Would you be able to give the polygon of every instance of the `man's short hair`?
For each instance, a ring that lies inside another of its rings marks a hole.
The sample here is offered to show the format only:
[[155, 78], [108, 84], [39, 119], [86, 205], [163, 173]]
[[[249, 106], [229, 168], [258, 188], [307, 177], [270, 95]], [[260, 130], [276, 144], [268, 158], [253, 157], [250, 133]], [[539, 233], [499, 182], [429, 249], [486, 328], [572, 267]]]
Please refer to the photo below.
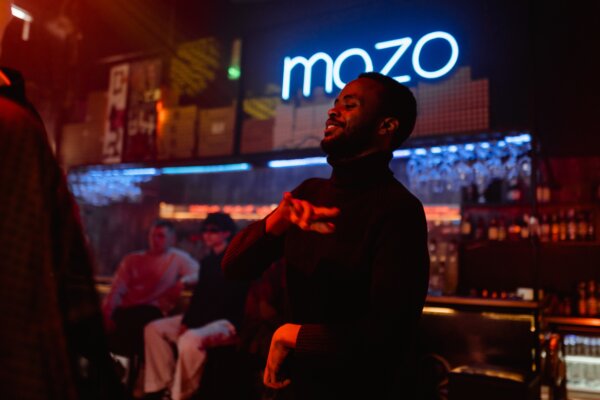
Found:
[[237, 227], [235, 223], [229, 214], [217, 212], [218, 213], [209, 213], [203, 223], [203, 228], [209, 225], [215, 226], [223, 231], [230, 232], [232, 237], [236, 233]]
[[173, 233], [175, 232], [175, 228], [174, 224], [170, 221], [161, 219], [158, 219], [153, 222], [152, 227], [156, 227], [165, 228], [171, 232]]
[[397, 118], [399, 122], [399, 126], [392, 139], [392, 148], [397, 149], [411, 134], [416, 121], [417, 109], [416, 99], [410, 89], [388, 76], [375, 72], [366, 72], [359, 75], [359, 78], [365, 78], [373, 80], [379, 83], [383, 89], [383, 97], [380, 104], [382, 108], [381, 113], [385, 116], [391, 116]]

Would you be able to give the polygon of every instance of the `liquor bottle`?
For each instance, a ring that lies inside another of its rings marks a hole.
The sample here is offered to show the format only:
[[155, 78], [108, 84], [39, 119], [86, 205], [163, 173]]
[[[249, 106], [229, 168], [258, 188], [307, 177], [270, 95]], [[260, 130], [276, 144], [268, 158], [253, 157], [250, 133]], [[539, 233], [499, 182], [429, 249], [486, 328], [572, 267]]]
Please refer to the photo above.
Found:
[[547, 203], [549, 202], [551, 197], [551, 193], [550, 188], [548, 184], [545, 180], [542, 180], [540, 184], [538, 186], [536, 190], [536, 196], [539, 203]]
[[590, 212], [586, 214], [587, 224], [587, 231], [586, 240], [590, 241], [594, 241], [595, 239], [595, 225], [594, 214]]
[[600, 318], [600, 285], [596, 284], [596, 290], [597, 290], [595, 295], [597, 306], [597, 316], [599, 316]]
[[539, 238], [540, 236], [540, 226], [538, 218], [534, 215], [532, 214], [529, 218], [529, 222], [528, 220], [530, 232], [530, 236], [534, 238]]
[[512, 221], [508, 228], [508, 234], [509, 240], [514, 240], [514, 241], [522, 239], [521, 238], [521, 227], [519, 224], [517, 219], [516, 218], [512, 220]]
[[498, 241], [505, 241], [507, 237], [507, 230], [504, 217], [499, 219], [498, 228]]
[[530, 238], [530, 233], [529, 218], [528, 214], [524, 214], [521, 223], [521, 239], [526, 240]]
[[551, 238], [552, 242], [558, 242], [560, 238], [560, 227], [557, 215], [553, 213], [551, 220], [550, 230], [551, 234]]
[[540, 241], [543, 242], [548, 242], [550, 239], [550, 224], [547, 213], [542, 215], [542, 216], [540, 228]]
[[591, 317], [595, 317], [598, 313], [598, 302], [596, 296], [596, 284], [594, 280], [590, 280], [588, 283], [588, 288], [587, 307], [586, 312], [587, 310], [587, 316]]
[[580, 241], [585, 241], [587, 238], [588, 228], [587, 223], [588, 225], [588, 221], [586, 216], [584, 212], [579, 212], [576, 217], [577, 227], [577, 240]]
[[430, 267], [429, 285], [428, 292], [431, 295], [437, 296], [441, 295], [442, 281], [442, 277], [440, 276], [439, 265], [437, 242], [434, 238], [429, 243]]
[[578, 295], [577, 299], [578, 309], [578, 316], [583, 317], [587, 316], [587, 311], [586, 290], [586, 283], [582, 281], [578, 285], [578, 290], [577, 288]]
[[559, 241], [566, 241], [567, 239], [567, 222], [566, 220], [564, 211], [561, 211], [559, 215], [558, 223], [559, 227]]
[[507, 191], [506, 193], [507, 201], [511, 203], [517, 203], [521, 201], [522, 197], [522, 191], [517, 178], [514, 178], [509, 181]]
[[458, 284], [458, 275], [459, 271], [458, 256], [458, 247], [456, 241], [451, 241], [448, 243], [447, 252], [446, 277], [445, 282], [444, 294], [451, 295], [455, 294]]
[[572, 306], [571, 304], [571, 300], [567, 297], [563, 299], [563, 309], [564, 315], [568, 316], [572, 316], [573, 314]]
[[464, 240], [468, 240], [472, 238], [473, 232], [473, 228], [471, 219], [469, 214], [465, 212], [461, 221], [460, 230], [461, 235]]
[[498, 224], [496, 218], [492, 218], [488, 227], [488, 232], [487, 237], [488, 235], [488, 240], [492, 240], [493, 241], [498, 240]]
[[575, 213], [574, 209], [569, 209], [567, 215], [567, 240], [572, 241], [578, 240], [577, 239], [577, 223], [575, 217]]

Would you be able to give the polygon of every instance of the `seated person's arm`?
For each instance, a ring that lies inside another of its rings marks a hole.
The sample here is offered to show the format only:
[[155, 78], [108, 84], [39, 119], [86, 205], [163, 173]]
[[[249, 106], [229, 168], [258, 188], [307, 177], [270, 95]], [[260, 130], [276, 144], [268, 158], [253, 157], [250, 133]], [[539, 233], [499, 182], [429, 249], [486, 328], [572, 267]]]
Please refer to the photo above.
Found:
[[120, 306], [124, 295], [125, 295], [128, 289], [128, 265], [126, 259], [123, 259], [114, 276], [109, 293], [106, 296], [103, 301], [102, 310], [106, 328], [110, 331], [114, 329], [114, 323], [112, 319], [112, 315], [116, 308]]
[[193, 286], [197, 283], [199, 276], [200, 265], [195, 259], [190, 256], [187, 256], [182, 269], [182, 275], [180, 280], [183, 285], [188, 288]]

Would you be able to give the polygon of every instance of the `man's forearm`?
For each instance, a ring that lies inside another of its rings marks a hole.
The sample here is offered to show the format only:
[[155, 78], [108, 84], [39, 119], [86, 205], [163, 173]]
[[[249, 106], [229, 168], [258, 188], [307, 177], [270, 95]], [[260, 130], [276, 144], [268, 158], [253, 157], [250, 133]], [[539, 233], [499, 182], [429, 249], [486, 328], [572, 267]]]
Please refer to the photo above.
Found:
[[283, 325], [276, 330], [274, 334], [274, 340], [288, 348], [295, 349], [298, 335], [301, 325], [288, 323]]

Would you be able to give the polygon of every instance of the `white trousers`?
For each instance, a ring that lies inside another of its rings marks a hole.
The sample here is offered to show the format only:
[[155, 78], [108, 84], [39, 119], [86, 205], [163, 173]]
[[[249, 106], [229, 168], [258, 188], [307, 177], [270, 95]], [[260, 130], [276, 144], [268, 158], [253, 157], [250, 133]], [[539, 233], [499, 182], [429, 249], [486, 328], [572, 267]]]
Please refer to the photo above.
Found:
[[[199, 386], [202, 372], [206, 357], [206, 348], [230, 344], [234, 342], [236, 337], [235, 327], [228, 320], [219, 320], [198, 328], [189, 329], [179, 336], [179, 332], [183, 315], [178, 315], [153, 321], [144, 328], [145, 352], [144, 392], [149, 393], [170, 388], [172, 400], [184, 400], [192, 396]], [[177, 347], [176, 354], [173, 346]]]

